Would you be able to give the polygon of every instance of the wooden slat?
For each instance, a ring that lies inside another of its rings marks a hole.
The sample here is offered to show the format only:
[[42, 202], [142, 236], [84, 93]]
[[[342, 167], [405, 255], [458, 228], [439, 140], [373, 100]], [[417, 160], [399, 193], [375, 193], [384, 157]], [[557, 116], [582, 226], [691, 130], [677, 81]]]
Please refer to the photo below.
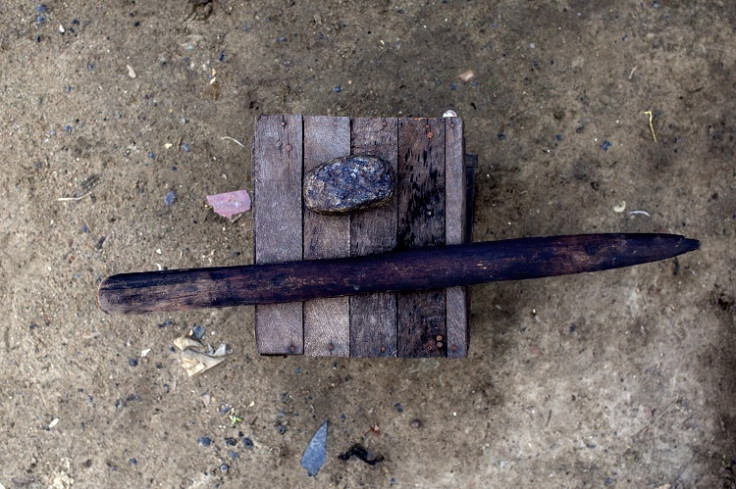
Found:
[[[397, 310], [396, 293], [377, 293], [360, 296], [351, 296], [350, 301], [350, 355], [354, 357], [391, 357], [397, 355]], [[397, 223], [397, 199], [395, 196], [389, 203], [378, 208], [351, 215], [351, 257], [391, 251], [396, 247]], [[397, 119], [361, 119], [352, 120], [351, 149], [352, 154], [366, 154], [378, 157], [390, 163], [395, 175], [397, 171], [397, 138], [398, 124]]]
[[[463, 124], [461, 118], [446, 118], [445, 122], [446, 130], [445, 179], [446, 189], [445, 220], [446, 244], [460, 244], [465, 241], [466, 233], [467, 187], [466, 166], [464, 158]], [[467, 332], [468, 328], [467, 289], [463, 287], [451, 287], [446, 290], [446, 319], [447, 335], [446, 340], [447, 356], [453, 358], [462, 358], [467, 356]]]
[[[348, 296], [336, 298], [312, 300], [304, 303], [304, 354], [312, 356], [349, 356], [350, 352], [349, 316], [350, 308]], [[345, 117], [312, 116], [304, 118], [304, 173], [332, 159], [348, 155], [350, 151], [350, 119]], [[350, 255], [350, 215], [325, 215], [316, 213], [304, 208], [304, 259], [316, 259], [346, 257]]]
[[[445, 241], [445, 121], [441, 119], [407, 119], [399, 121], [398, 142], [398, 234], [397, 243], [399, 248], [443, 245]], [[398, 357], [446, 356], [446, 344], [445, 291], [441, 289], [422, 292], [399, 293], [397, 301], [398, 313]]]
[[[256, 120], [253, 156], [254, 178], [254, 243], [256, 263], [270, 263], [302, 259], [302, 143], [303, 131], [301, 115], [274, 115], [260, 117]], [[256, 341], [259, 354], [303, 354], [303, 321], [302, 302], [289, 304], [256, 306]]]

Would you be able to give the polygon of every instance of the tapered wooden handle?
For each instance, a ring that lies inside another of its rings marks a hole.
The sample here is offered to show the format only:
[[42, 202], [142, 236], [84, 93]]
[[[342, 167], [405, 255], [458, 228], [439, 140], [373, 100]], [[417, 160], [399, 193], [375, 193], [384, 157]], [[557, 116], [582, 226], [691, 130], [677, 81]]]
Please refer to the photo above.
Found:
[[699, 241], [678, 235], [662, 234], [592, 234], [516, 239], [422, 248], [358, 257], [290, 262], [274, 264], [134, 273], [115, 275], [103, 280], [97, 298], [100, 309], [112, 313], [138, 313], [302, 301], [318, 298], [377, 292], [419, 290], [470, 285], [494, 281], [527, 279], [612, 269], [665, 259], [698, 249]]

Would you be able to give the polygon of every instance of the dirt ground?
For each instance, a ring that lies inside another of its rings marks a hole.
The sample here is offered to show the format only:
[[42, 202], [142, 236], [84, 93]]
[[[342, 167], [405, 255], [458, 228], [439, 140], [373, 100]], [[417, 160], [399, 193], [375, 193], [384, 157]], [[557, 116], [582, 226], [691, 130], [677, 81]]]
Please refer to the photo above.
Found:
[[[382, 1], [376, 2], [212, 1], [8, 1], [0, 8], [0, 299], [0, 484], [6, 488], [189, 487], [383, 487], [736, 488], [736, 309], [734, 234], [736, 230], [736, 7], [729, 1]], [[674, 232], [702, 240], [702, 249], [675, 260], [595, 274], [473, 287], [470, 354], [467, 360], [368, 360], [260, 357], [255, 350], [252, 307], [126, 317], [107, 316], [96, 308], [95, 292], [101, 278], [117, 272], [252, 263], [252, 214], [231, 223], [205, 207], [205, 195], [251, 187], [249, 149], [257, 114], [290, 113], [360, 116], [439, 116], [449, 108], [465, 119], [467, 150], [479, 154], [475, 240], [583, 232]], [[192, 379], [186, 377], [171, 343], [198, 324], [211, 344], [227, 343], [232, 351], [225, 364]], [[300, 465], [301, 455], [313, 432], [328, 420], [327, 461], [314, 479]], [[375, 465], [337, 457], [357, 442], [385, 460]], [[470, 81], [458, 77], [469, 69], [475, 73]]]

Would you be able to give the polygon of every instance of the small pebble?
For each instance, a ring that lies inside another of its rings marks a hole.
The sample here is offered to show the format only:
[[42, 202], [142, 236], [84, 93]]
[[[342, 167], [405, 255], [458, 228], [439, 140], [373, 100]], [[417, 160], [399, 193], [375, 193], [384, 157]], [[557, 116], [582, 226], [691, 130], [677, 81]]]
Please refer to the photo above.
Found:
[[402, 413], [404, 412], [404, 409], [401, 403], [399, 402], [397, 402], [394, 406], [397, 412]]
[[176, 198], [176, 194], [174, 190], [170, 190], [166, 195], [164, 201], [164, 203], [168, 206], [170, 206], [175, 202]]
[[202, 339], [205, 333], [205, 329], [203, 326], [199, 325], [195, 325], [193, 329], [192, 330], [192, 335], [195, 339], [199, 340]]
[[37, 25], [38, 24], [42, 24], [45, 20], [44, 16], [40, 15], [39, 15], [36, 20]]
[[73, 129], [71, 125], [65, 125], [65, 131], [68, 133], [72, 132]]
[[208, 437], [204, 436], [199, 438], [198, 438], [197, 442], [201, 445], [206, 447], [210, 446], [211, 442], [211, 439]]
[[137, 463], [137, 459], [135, 458], [130, 458], [129, 461], [130, 465], [136, 465]]
[[422, 421], [417, 418], [416, 418], [412, 420], [410, 424], [411, 427], [416, 429], [420, 428], [422, 424], [421, 422]]
[[232, 450], [231, 450], [227, 452], [229, 457], [234, 459], [239, 458], [239, 454], [236, 452]]
[[226, 464], [222, 464], [220, 468], [221, 472], [226, 473], [229, 471], [229, 466]]
[[[186, 143], [182, 143], [180, 147], [184, 152], [191, 152], [191, 147]], [[182, 119], [183, 123], [185, 123], [185, 119]]]
[[497, 135], [497, 138], [500, 140], [504, 140], [506, 137], [507, 136], [503, 133], [499, 132]]
[[149, 151], [147, 155], [149, 159], [155, 159], [155, 153], [153, 151]]
[[130, 358], [128, 362], [131, 367], [135, 367], [139, 364], [138, 363], [137, 359], [133, 358]]
[[235, 438], [231, 437], [226, 437], [225, 440], [225, 444], [229, 446], [234, 446], [237, 444], [237, 440]]

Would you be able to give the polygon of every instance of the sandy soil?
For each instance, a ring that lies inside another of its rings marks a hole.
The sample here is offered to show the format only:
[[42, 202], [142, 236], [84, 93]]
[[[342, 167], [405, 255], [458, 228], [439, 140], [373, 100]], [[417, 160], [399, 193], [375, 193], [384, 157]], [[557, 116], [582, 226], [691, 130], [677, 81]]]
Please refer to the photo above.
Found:
[[[0, 484], [7, 488], [168, 487], [505, 487], [736, 488], [736, 376], [735, 330], [736, 132], [736, 9], [729, 1], [435, 1], [324, 2], [254, 1], [48, 1], [45, 5], [9, 0], [0, 7], [0, 198]], [[228, 223], [205, 206], [205, 195], [250, 187], [250, 144], [255, 116], [268, 112], [361, 116], [437, 116], [452, 108], [465, 119], [467, 148], [481, 157], [477, 181], [476, 240], [589, 231], [675, 232], [703, 240], [702, 250], [671, 261], [597, 274], [474, 287], [470, 356], [465, 361], [262, 358], [255, 351], [252, 307], [130, 317], [106, 316], [95, 307], [95, 290], [102, 277], [124, 271], [251, 263], [252, 215]], [[189, 380], [171, 342], [197, 325], [205, 326], [207, 342], [229, 344], [233, 353], [224, 365]], [[330, 420], [326, 464], [314, 479], [298, 463], [310, 437], [323, 421]], [[386, 459], [375, 466], [336, 457], [357, 442]], [[475, 78], [465, 83], [457, 75], [473, 69]], [[169, 206], [163, 200], [172, 189], [177, 199]]]

